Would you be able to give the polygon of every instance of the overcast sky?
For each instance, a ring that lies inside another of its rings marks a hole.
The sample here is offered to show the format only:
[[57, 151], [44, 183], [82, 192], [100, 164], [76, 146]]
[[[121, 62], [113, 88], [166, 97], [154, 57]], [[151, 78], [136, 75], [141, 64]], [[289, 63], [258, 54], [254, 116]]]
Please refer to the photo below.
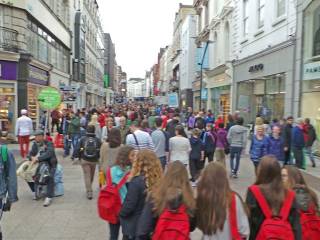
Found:
[[157, 60], [157, 54], [160, 48], [170, 44], [172, 39], [173, 29], [173, 23], [175, 15], [179, 7], [179, 3], [188, 4], [192, 4], [194, 0], [98, 0], [99, 8], [103, 26], [105, 32], [109, 32], [116, 47], [117, 63], [122, 66], [123, 71], [127, 72], [128, 77], [145, 77], [145, 71], [150, 69]]

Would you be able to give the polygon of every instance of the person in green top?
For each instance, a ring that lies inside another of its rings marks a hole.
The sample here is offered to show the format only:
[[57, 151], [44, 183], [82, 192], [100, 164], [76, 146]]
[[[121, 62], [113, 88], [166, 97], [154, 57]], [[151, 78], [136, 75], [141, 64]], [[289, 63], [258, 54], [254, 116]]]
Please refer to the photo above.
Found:
[[72, 143], [73, 152], [72, 155], [71, 159], [74, 160], [76, 151], [77, 151], [76, 147], [79, 141], [80, 137], [80, 116], [79, 118], [78, 114], [74, 114], [74, 112], [71, 112], [70, 115], [71, 120], [67, 122], [69, 123], [68, 130], [69, 139], [71, 139]]
[[156, 114], [154, 110], [152, 110], [151, 114], [148, 119], [148, 123], [151, 130], [155, 130], [156, 128], [155, 122], [156, 116]]
[[129, 131], [129, 127], [126, 125], [127, 121], [126, 117], [122, 116], [120, 119], [120, 124], [119, 128], [121, 137], [121, 143], [124, 144], [125, 144], [126, 139], [126, 135], [127, 136]]
[[[118, 184], [121, 180], [131, 169], [132, 162], [134, 161], [136, 157], [136, 153], [134, 148], [130, 146], [124, 146], [119, 149], [119, 154], [118, 152], [116, 163], [111, 169], [111, 175], [112, 183], [114, 184]], [[120, 226], [120, 222], [117, 224], [113, 224], [109, 223], [110, 231], [110, 239], [118, 239]], [[121, 200], [121, 203], [123, 203], [125, 198], [127, 194], [127, 188], [126, 184], [121, 187], [119, 191]]]

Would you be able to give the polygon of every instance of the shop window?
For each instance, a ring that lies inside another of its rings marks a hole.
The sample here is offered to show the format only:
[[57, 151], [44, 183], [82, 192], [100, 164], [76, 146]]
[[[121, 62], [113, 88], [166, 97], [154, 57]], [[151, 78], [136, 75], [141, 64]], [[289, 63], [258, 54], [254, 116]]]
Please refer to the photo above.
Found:
[[254, 83], [254, 94], [256, 95], [265, 94], [265, 81], [263, 80], [256, 80]]

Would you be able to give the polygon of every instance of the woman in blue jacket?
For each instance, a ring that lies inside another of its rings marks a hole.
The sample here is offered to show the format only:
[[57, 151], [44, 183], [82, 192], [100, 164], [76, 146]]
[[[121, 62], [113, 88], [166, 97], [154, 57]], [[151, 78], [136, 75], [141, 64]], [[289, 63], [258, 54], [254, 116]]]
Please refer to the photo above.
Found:
[[264, 133], [264, 128], [262, 124], [261, 126], [257, 126], [256, 130], [256, 134], [254, 135], [251, 143], [250, 152], [250, 158], [253, 163], [255, 168], [255, 172], [257, 173], [257, 168], [259, 164], [260, 160], [263, 156], [267, 155], [268, 147], [268, 138]]
[[268, 147], [267, 154], [275, 156], [278, 161], [283, 162], [284, 160], [284, 141], [281, 136], [281, 130], [279, 125], [274, 125], [272, 128], [272, 133], [268, 139]]

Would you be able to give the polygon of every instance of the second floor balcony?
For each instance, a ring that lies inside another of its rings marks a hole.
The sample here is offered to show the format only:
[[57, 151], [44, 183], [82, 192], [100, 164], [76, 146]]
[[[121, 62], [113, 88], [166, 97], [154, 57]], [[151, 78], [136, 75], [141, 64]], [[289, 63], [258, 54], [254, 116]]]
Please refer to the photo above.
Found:
[[18, 43], [18, 31], [4, 27], [1, 27], [0, 25], [0, 49], [2, 49], [6, 51], [17, 52], [18, 52], [19, 48]]

